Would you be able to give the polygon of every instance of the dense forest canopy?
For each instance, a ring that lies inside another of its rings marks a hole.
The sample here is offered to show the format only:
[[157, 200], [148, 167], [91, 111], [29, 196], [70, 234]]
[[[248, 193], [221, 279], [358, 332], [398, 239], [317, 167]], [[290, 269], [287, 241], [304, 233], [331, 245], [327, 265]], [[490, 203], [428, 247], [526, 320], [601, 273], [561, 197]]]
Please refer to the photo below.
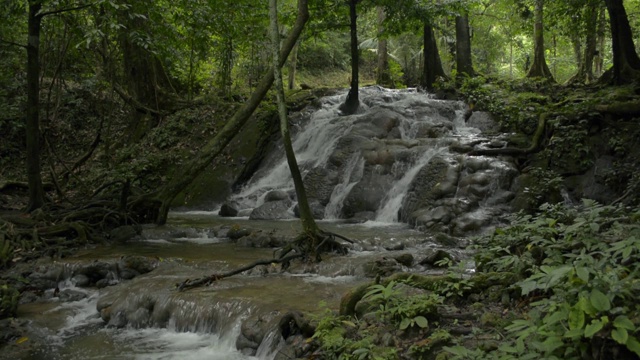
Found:
[[[142, 165], [133, 156], [168, 114], [213, 97], [238, 102], [270, 83], [264, 76], [270, 72], [267, 5], [248, 0], [148, 1], [8, 1], [0, 25], [0, 92], [0, 127], [7, 144], [1, 148], [1, 164], [12, 177], [18, 158], [24, 158], [30, 193], [29, 211], [44, 205], [43, 173], [49, 172], [44, 182], [57, 182], [56, 176], [62, 174], [65, 182], [75, 183], [72, 175], [88, 157], [99, 156], [102, 170], [94, 171], [93, 179], [129, 182], [151, 177], [163, 161]], [[602, 77], [602, 83], [619, 84], [636, 79], [640, 65], [636, 48], [640, 15], [640, 1], [582, 0], [561, 1], [519, 0], [484, 1], [476, 0], [316, 0], [308, 2], [309, 15], [287, 53], [287, 65], [283, 70], [290, 88], [352, 85], [352, 94], [360, 86], [376, 82], [387, 87], [418, 86], [432, 90], [446, 85], [446, 81], [477, 75], [489, 78], [516, 79], [527, 77], [542, 77], [561, 84], [589, 84]], [[96, 96], [91, 116], [100, 119], [98, 128], [66, 139], [64, 129], [78, 129], [86, 114], [73, 114], [74, 103], [83, 90]], [[292, 32], [300, 18], [295, 0], [279, 2], [281, 38]], [[140, 202], [162, 203], [162, 214], [185, 185], [173, 185]], [[60, 141], [77, 143], [87, 154], [55, 154]], [[70, 167], [60, 163], [67, 156], [75, 156], [78, 161]], [[163, 185], [169, 179], [157, 177], [155, 185]], [[252, 101], [256, 107], [264, 94]], [[251, 105], [242, 114], [253, 113]], [[239, 118], [238, 129], [245, 120]]]

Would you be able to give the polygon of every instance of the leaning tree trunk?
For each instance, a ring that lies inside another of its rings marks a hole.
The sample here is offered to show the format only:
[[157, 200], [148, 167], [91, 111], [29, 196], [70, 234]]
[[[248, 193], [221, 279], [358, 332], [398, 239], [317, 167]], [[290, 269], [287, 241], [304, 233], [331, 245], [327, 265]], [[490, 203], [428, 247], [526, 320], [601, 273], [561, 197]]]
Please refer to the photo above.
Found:
[[[244, 104], [232, 117], [216, 136], [206, 144], [190, 162], [186, 164], [183, 171], [176, 173], [149, 203], [143, 199], [139, 200], [142, 207], [159, 206], [157, 213], [151, 208], [150, 212], [154, 215], [156, 224], [162, 224], [166, 223], [168, 212], [172, 201], [183, 190], [219, 155], [247, 121], [258, 106], [270, 88], [274, 80], [273, 68], [264, 76], [251, 96]], [[300, 35], [309, 16], [307, 0], [298, 0], [298, 14], [291, 32], [283, 44], [280, 55], [280, 66], [282, 66], [283, 59], [287, 58]]]
[[446, 78], [446, 75], [443, 69], [440, 57], [438, 51], [434, 33], [431, 24], [425, 21], [423, 29], [423, 44], [424, 62], [422, 82], [422, 86], [427, 89], [431, 90], [434, 88], [434, 84], [439, 77]]
[[27, 154], [26, 165], [29, 188], [29, 203], [27, 209], [30, 212], [43, 206], [44, 204], [44, 193], [41, 175], [40, 150], [39, 105], [39, 79], [40, 71], [39, 54], [40, 36], [42, 17], [40, 13], [41, 9], [41, 2], [29, 2], [28, 21], [27, 67], [27, 98], [26, 121], [26, 136]]
[[287, 117], [287, 111], [281, 69], [282, 63], [280, 59], [278, 22], [277, 17], [277, 0], [269, 0], [270, 30], [272, 44], [273, 60], [273, 69], [277, 99], [281, 133], [288, 164], [294, 183], [304, 233], [313, 241], [311, 248], [315, 249], [319, 244], [314, 243], [319, 239], [318, 235], [319, 229], [314, 219], [308, 203], [307, 197], [303, 181], [296, 159], [292, 144]]
[[456, 31], [456, 67], [458, 75], [465, 74], [469, 76], [473, 76], [474, 72], [472, 64], [471, 51], [471, 45], [468, 14], [465, 13], [455, 17]]
[[618, 85], [631, 82], [640, 79], [640, 59], [636, 52], [631, 29], [625, 9], [622, 0], [604, 0], [609, 14], [612, 37], [613, 61], [613, 83]]
[[384, 22], [386, 15], [383, 7], [378, 7], [377, 10], [378, 40], [377, 53], [377, 72], [376, 83], [379, 85], [391, 87], [393, 84], [390, 74], [388, 55], [388, 46], [387, 39], [382, 37], [384, 32], [383, 22]]
[[527, 74], [527, 77], [542, 77], [554, 81], [553, 77], [546, 62], [545, 57], [543, 22], [543, 14], [544, 0], [536, 0], [535, 7], [534, 39], [534, 58], [533, 63]]
[[359, 99], [359, 59], [357, 33], [357, 17], [356, 6], [359, 0], [349, 0], [350, 24], [350, 35], [351, 67], [352, 73], [351, 77], [350, 90], [344, 103], [340, 108], [343, 113], [348, 114], [354, 114], [358, 109], [360, 104]]

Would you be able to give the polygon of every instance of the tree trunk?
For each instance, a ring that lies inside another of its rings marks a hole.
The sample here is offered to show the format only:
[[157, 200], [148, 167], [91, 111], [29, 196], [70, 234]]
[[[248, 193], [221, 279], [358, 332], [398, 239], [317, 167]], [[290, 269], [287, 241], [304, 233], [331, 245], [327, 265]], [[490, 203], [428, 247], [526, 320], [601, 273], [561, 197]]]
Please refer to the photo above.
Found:
[[[319, 231], [309, 206], [303, 180], [296, 159], [292, 144], [287, 116], [287, 111], [281, 69], [282, 63], [280, 59], [279, 38], [277, 15], [277, 0], [269, 0], [270, 28], [273, 57], [273, 69], [277, 99], [280, 128], [287, 160], [288, 164], [294, 183], [304, 233], [308, 235], [315, 240]], [[316, 248], [318, 244], [313, 244], [313, 248]]]
[[288, 72], [288, 89], [291, 90], [295, 89], [295, 83], [297, 67], [297, 62], [298, 50], [300, 46], [300, 42], [297, 42], [294, 47], [291, 53], [289, 61]]
[[604, 62], [605, 40], [605, 34], [606, 22], [605, 9], [600, 8], [597, 25], [597, 53], [595, 57], [595, 76], [600, 77], [603, 73]]
[[464, 13], [456, 17], [455, 21], [456, 27], [456, 67], [458, 75], [465, 74], [469, 76], [473, 76], [474, 72], [472, 64], [471, 49], [471, 45], [468, 14]]
[[[160, 224], [166, 223], [168, 213], [172, 200], [191, 183], [220, 153], [240, 130], [256, 109], [270, 88], [274, 80], [273, 69], [270, 69], [261, 80], [253, 94], [233, 116], [215, 137], [207, 143], [193, 159], [185, 165], [184, 171], [175, 174], [173, 178], [164, 186], [155, 197], [153, 203], [160, 202], [160, 207], [155, 217], [155, 223]], [[280, 66], [284, 65], [282, 60], [287, 58], [299, 37], [309, 16], [307, 0], [298, 0], [298, 14], [294, 25], [289, 35], [281, 47]]]
[[359, 58], [357, 32], [357, 10], [356, 6], [359, 0], [349, 0], [350, 26], [350, 34], [351, 42], [350, 40], [351, 63], [351, 77], [350, 90], [345, 101], [340, 108], [343, 114], [351, 114], [356, 113], [360, 105], [359, 98]]
[[444, 72], [438, 50], [432, 26], [429, 22], [425, 22], [423, 29], [423, 42], [424, 62], [422, 82], [422, 86], [428, 90], [432, 90], [438, 77], [446, 78], [446, 74]]
[[543, 14], [544, 0], [536, 0], [535, 5], [534, 41], [534, 58], [533, 63], [527, 74], [527, 77], [542, 77], [554, 81], [545, 59], [545, 54], [543, 28]]
[[383, 22], [384, 22], [386, 15], [382, 7], [378, 7], [377, 10], [378, 41], [377, 52], [377, 71], [376, 84], [383, 86], [391, 87], [394, 85], [391, 78], [389, 68], [387, 39], [382, 37], [384, 32]]
[[30, 212], [44, 206], [44, 192], [42, 184], [40, 156], [39, 101], [39, 79], [40, 71], [39, 56], [40, 36], [42, 17], [39, 13], [41, 9], [41, 2], [29, 2], [28, 27], [27, 62], [27, 93], [26, 128], [26, 138], [27, 154], [26, 165], [29, 188], [29, 203], [27, 209]]
[[640, 78], [640, 59], [637, 54], [634, 46], [631, 28], [628, 19], [622, 0], [604, 0], [609, 14], [612, 37], [613, 59], [613, 83], [618, 85], [632, 82]]
[[[569, 83], [588, 83], [593, 81], [593, 63], [596, 52], [596, 48], [597, 42], [596, 33], [598, 21], [598, 8], [596, 4], [592, 2], [587, 4], [585, 12], [586, 34], [584, 54], [577, 53], [579, 54], [578, 64], [579, 64], [577, 73], [569, 81]], [[576, 43], [580, 44], [579, 39]]]

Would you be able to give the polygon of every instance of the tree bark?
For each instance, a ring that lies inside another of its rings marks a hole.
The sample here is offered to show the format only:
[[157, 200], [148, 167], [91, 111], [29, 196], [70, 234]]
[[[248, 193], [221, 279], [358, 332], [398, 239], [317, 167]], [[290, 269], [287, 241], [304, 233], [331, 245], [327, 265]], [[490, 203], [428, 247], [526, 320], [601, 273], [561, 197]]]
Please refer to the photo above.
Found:
[[41, 2], [29, 2], [28, 17], [27, 70], [27, 99], [26, 132], [27, 157], [26, 161], [27, 175], [29, 187], [29, 203], [27, 207], [27, 211], [32, 211], [42, 207], [44, 204], [44, 191], [42, 186], [40, 152], [39, 95], [39, 79], [40, 71], [39, 56], [40, 36], [42, 17], [40, 11], [42, 6]]
[[598, 77], [602, 76], [604, 71], [604, 56], [603, 56], [605, 49], [605, 38], [606, 18], [605, 14], [606, 10], [602, 8], [599, 11], [597, 26], [597, 53], [595, 57], [595, 76]]
[[346, 99], [340, 108], [343, 114], [351, 114], [356, 113], [360, 105], [359, 98], [359, 58], [357, 32], [357, 4], [359, 0], [349, 0], [350, 26], [350, 41], [351, 63], [351, 78], [350, 89]]
[[625, 9], [622, 0], [604, 0], [609, 14], [612, 37], [613, 59], [613, 83], [618, 85], [632, 82], [640, 78], [640, 59], [636, 52], [631, 29]]
[[458, 75], [465, 74], [469, 76], [473, 76], [474, 72], [472, 64], [471, 51], [471, 45], [468, 14], [464, 13], [456, 17], [455, 21], [456, 25], [456, 67]]
[[384, 32], [383, 23], [386, 17], [383, 7], [378, 7], [377, 10], [378, 41], [377, 52], [377, 71], [376, 84], [383, 86], [392, 87], [393, 83], [391, 77], [389, 67], [387, 39], [382, 37]]
[[[264, 76], [251, 96], [233, 116], [215, 137], [209, 141], [189, 163], [185, 165], [184, 171], [175, 174], [166, 185], [162, 187], [151, 203], [161, 203], [154, 220], [158, 224], [166, 223], [168, 212], [172, 201], [183, 190], [217, 157], [244, 125], [258, 106], [270, 88], [274, 80], [273, 69], [270, 69]], [[289, 35], [282, 46], [280, 59], [281, 67], [283, 60], [287, 58], [300, 35], [309, 17], [307, 0], [298, 0], [298, 12], [296, 21]]]
[[424, 62], [422, 82], [422, 86], [428, 90], [432, 90], [438, 77], [446, 78], [446, 74], [444, 72], [438, 50], [433, 29], [430, 23], [426, 21], [423, 27], [423, 42]]
[[300, 42], [297, 42], [294, 47], [291, 53], [289, 61], [288, 72], [288, 89], [291, 90], [295, 89], [295, 83], [297, 67], [297, 63], [298, 51], [300, 46]]
[[549, 69], [545, 59], [544, 37], [543, 22], [543, 16], [544, 0], [536, 0], [535, 5], [535, 10], [534, 17], [535, 15], [534, 30], [534, 58], [533, 63], [527, 74], [527, 77], [542, 77], [554, 81], [553, 77]]
[[[592, 82], [594, 78], [593, 71], [593, 64], [596, 53], [597, 38], [596, 33], [598, 21], [598, 6], [593, 2], [589, 2], [585, 10], [586, 35], [584, 53], [582, 54], [578, 53], [580, 56], [577, 63], [579, 64], [577, 73], [567, 82], [571, 83], [587, 83]], [[576, 41], [580, 44], [579, 40]]]
[[[304, 233], [309, 234], [309, 237], [317, 242], [319, 229], [313, 217], [308, 201], [302, 177], [297, 162], [292, 144], [287, 116], [287, 111], [281, 69], [282, 63], [280, 59], [278, 22], [277, 17], [277, 0], [269, 0], [270, 29], [273, 57], [273, 69], [277, 99], [278, 111], [280, 122], [280, 129], [282, 137], [288, 165], [293, 179], [298, 202], [299, 211]], [[318, 244], [313, 243], [313, 248], [316, 248]]]

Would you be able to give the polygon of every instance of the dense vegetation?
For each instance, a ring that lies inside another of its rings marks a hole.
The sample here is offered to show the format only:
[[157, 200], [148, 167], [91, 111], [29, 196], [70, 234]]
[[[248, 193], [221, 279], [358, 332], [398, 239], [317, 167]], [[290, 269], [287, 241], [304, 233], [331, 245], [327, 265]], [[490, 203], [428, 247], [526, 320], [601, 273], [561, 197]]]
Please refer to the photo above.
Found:
[[[285, 0], [279, 4], [282, 63], [290, 109], [299, 109], [324, 93], [317, 88], [351, 86], [350, 100], [357, 102], [357, 87], [376, 83], [388, 87], [420, 87], [442, 96], [465, 100], [473, 111], [488, 110], [499, 120], [502, 130], [513, 132], [509, 148], [483, 154], [516, 156], [528, 178], [528, 195], [517, 201], [513, 225], [476, 240], [478, 274], [471, 276], [453, 264], [449, 273], [438, 277], [397, 276], [354, 291], [341, 314], [329, 314], [318, 321], [310, 350], [327, 358], [358, 359], [379, 358], [498, 359], [557, 358], [575, 359], [632, 358], [640, 357], [638, 299], [638, 207], [640, 203], [639, 88], [640, 1], [446, 0]], [[247, 0], [118, 1], [14, 0], [6, 2], [0, 21], [0, 269], [46, 254], [59, 254], [81, 243], [116, 239], [122, 225], [165, 222], [169, 207], [199, 205], [202, 171], [210, 171], [215, 182], [234, 172], [230, 186], [242, 182], [255, 166], [254, 154], [232, 142], [238, 132], [264, 145], [277, 130], [275, 95], [267, 92], [275, 78], [268, 36], [269, 20], [266, 3]], [[576, 207], [561, 206], [561, 189], [592, 167], [602, 153], [613, 159], [600, 173], [614, 193], [609, 205], [586, 201]], [[15, 314], [16, 291], [1, 284], [0, 317]]]

